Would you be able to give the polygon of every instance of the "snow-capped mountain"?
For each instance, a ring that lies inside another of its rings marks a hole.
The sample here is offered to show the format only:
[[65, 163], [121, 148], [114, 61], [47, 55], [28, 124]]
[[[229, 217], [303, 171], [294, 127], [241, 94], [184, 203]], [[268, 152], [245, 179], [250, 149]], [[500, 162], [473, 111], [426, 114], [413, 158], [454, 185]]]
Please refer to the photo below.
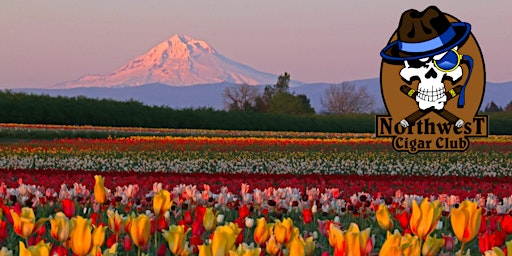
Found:
[[276, 82], [277, 75], [258, 71], [248, 66], [229, 59], [218, 52], [204, 41], [194, 39], [185, 35], [177, 34], [156, 46], [146, 53], [136, 58], [112, 73], [101, 75], [92, 75], [84, 76], [76, 80], [57, 84], [56, 87], [62, 88], [136, 86], [153, 83], [158, 83], [177, 86], [184, 86], [200, 84], [208, 84], [226, 82], [239, 84], [244, 83], [252, 85], [272, 84]]

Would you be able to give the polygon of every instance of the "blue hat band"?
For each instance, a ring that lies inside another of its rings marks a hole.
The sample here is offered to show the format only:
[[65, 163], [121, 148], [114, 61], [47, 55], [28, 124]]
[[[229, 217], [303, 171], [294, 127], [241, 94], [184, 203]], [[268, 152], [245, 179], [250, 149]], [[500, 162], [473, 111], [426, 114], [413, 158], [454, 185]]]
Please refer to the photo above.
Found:
[[411, 43], [399, 41], [397, 41], [398, 45], [398, 49], [405, 52], [414, 53], [421, 53], [430, 51], [444, 46], [456, 36], [456, 33], [453, 27], [449, 27], [444, 33], [439, 36], [429, 40], [422, 42], [415, 43]]

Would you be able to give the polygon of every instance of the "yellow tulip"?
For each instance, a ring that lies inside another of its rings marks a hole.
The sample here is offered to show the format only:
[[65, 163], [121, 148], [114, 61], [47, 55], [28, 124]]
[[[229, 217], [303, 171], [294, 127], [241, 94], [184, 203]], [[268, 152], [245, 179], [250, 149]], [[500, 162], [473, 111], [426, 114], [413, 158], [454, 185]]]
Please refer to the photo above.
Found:
[[508, 241], [506, 243], [507, 252], [507, 256], [512, 256], [512, 240]]
[[212, 241], [211, 246], [212, 244], [212, 255], [217, 256], [223, 256], [228, 254], [229, 250], [234, 249], [235, 242], [238, 235], [241, 231], [237, 225], [233, 223], [229, 223], [225, 225], [217, 227], [214, 232]]
[[304, 241], [299, 237], [295, 237], [290, 241], [289, 250], [289, 256], [304, 256], [305, 254], [305, 248]]
[[171, 252], [175, 255], [181, 254], [185, 249], [187, 245], [186, 240], [187, 235], [190, 230], [189, 228], [185, 233], [185, 227], [182, 225], [177, 226], [175, 225], [171, 225], [168, 230], [164, 230], [163, 235], [167, 242]]
[[67, 241], [70, 236], [73, 229], [73, 227], [71, 221], [66, 217], [64, 213], [60, 212], [58, 212], [54, 217], [50, 219], [51, 230], [51, 234], [52, 238], [53, 238], [61, 243], [63, 243]]
[[304, 247], [305, 255], [308, 256], [312, 256], [314, 252], [315, 248], [315, 242], [313, 241], [313, 237], [308, 237], [304, 242]]
[[95, 198], [98, 203], [101, 204], [105, 203], [107, 199], [106, 190], [104, 186], [104, 177], [99, 175], [95, 175], [94, 178], [95, 178], [94, 195]]
[[477, 203], [472, 202], [468, 200], [464, 200], [458, 208], [451, 208], [451, 214], [450, 219], [454, 233], [461, 242], [466, 243], [474, 239], [474, 238], [478, 233], [480, 227], [481, 219], [481, 215], [482, 209], [478, 207]]
[[262, 245], [267, 241], [270, 236], [270, 232], [272, 227], [272, 224], [267, 223], [265, 218], [263, 217], [262, 217], [257, 220], [257, 224], [255, 229], [254, 232], [254, 240], [257, 244], [261, 246]]
[[334, 249], [334, 255], [345, 255], [346, 253], [347, 248], [344, 234], [342, 230], [332, 223], [330, 224], [329, 233], [329, 237], [328, 239], [330, 244]]
[[391, 232], [387, 231], [387, 234], [386, 239], [383, 244], [379, 252], [379, 255], [383, 256], [392, 255], [401, 255], [400, 245], [402, 240], [402, 237], [398, 230], [394, 230], [396, 231], [392, 234]]
[[116, 243], [114, 243], [111, 247], [103, 251], [103, 256], [117, 256], [117, 248], [118, 244]]
[[27, 207], [23, 207], [19, 216], [14, 210], [10, 210], [13, 221], [13, 225], [15, 233], [21, 237], [26, 239], [39, 229], [48, 218], [41, 218], [36, 221], [35, 215], [32, 208]]
[[149, 241], [151, 233], [151, 228], [150, 219], [147, 215], [143, 214], [141, 214], [131, 221], [130, 234], [131, 237], [133, 242], [136, 246], [140, 248], [145, 246]]
[[203, 225], [206, 231], [211, 231], [215, 228], [216, 224], [216, 217], [214, 213], [213, 214], [213, 210], [210, 206], [210, 208], [206, 208], [206, 210], [203, 219]]
[[421, 255], [421, 249], [418, 237], [412, 236], [409, 234], [401, 235], [398, 230], [395, 230], [393, 234], [388, 231], [386, 239], [380, 250], [379, 255], [383, 256], [392, 255], [415, 256]]
[[13, 256], [13, 252], [12, 250], [8, 250], [6, 247], [2, 247], [0, 250], [0, 256]]
[[37, 244], [33, 246], [26, 248], [24, 243], [20, 241], [19, 244], [19, 255], [22, 256], [49, 256], [50, 251], [51, 249], [49, 244], [45, 244], [42, 240]]
[[209, 245], [205, 245], [203, 244], [198, 246], [199, 252], [198, 256], [212, 256], [212, 247], [209, 243]]
[[252, 245], [250, 246], [245, 243], [243, 243], [239, 245], [236, 251], [235, 250], [231, 250], [228, 252], [228, 256], [259, 256], [261, 253], [261, 248], [254, 248]]
[[278, 255], [278, 254], [281, 250], [281, 245], [277, 243], [274, 234], [271, 234], [266, 245], [266, 249], [267, 253], [273, 256]]
[[441, 213], [441, 207], [439, 201], [429, 202], [427, 198], [424, 198], [419, 207], [415, 200], [413, 200], [412, 208], [412, 212], [410, 222], [411, 231], [421, 239], [425, 240], [428, 235], [434, 230], [440, 217]]
[[366, 248], [370, 234], [370, 227], [360, 232], [358, 225], [354, 223], [350, 223], [348, 230], [345, 233], [346, 249], [348, 253], [354, 256], [362, 255], [366, 255]]
[[167, 211], [171, 208], [172, 204], [170, 193], [169, 191], [162, 189], [154, 195], [153, 202], [153, 210], [155, 215], [160, 216], [164, 215]]
[[76, 255], [80, 256], [84, 256], [89, 254], [93, 247], [93, 243], [91, 231], [91, 225], [92, 219], [85, 219], [80, 216], [78, 216], [72, 219], [73, 227], [73, 231], [71, 234], [70, 242], [70, 246], [72, 250]]
[[289, 242], [292, 237], [293, 231], [293, 223], [291, 219], [289, 218], [285, 218], [281, 221], [277, 219], [273, 226], [273, 230], [275, 237], [276, 241], [281, 244], [285, 244]]
[[437, 255], [437, 254], [443, 246], [444, 244], [444, 238], [434, 238], [428, 235], [424, 243], [421, 251], [423, 256], [433, 256]]
[[389, 212], [387, 207], [385, 204], [381, 204], [378, 206], [378, 210], [376, 212], [376, 218], [379, 225], [383, 230], [391, 230], [391, 229], [393, 226], [393, 222], [391, 221]]
[[401, 252], [402, 250], [404, 256], [415, 256], [420, 255], [421, 251], [421, 245], [418, 237], [416, 236], [411, 236], [410, 234], [406, 234], [402, 237], [401, 244]]
[[108, 211], [107, 209], [108, 222], [108, 226], [111, 232], [115, 234], [117, 236], [115, 237], [119, 237], [122, 231], [123, 227], [123, 215], [120, 215], [116, 210], [115, 212], [109, 209]]

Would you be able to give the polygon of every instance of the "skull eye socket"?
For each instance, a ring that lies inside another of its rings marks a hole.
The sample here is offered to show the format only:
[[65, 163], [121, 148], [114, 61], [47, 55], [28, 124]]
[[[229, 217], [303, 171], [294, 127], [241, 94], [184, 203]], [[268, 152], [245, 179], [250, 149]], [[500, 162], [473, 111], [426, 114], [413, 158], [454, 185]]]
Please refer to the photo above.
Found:
[[452, 49], [452, 50], [446, 53], [441, 59], [437, 60], [434, 59], [434, 64], [437, 69], [444, 72], [450, 72], [456, 69], [460, 64], [462, 57], [455, 49]]
[[420, 59], [417, 59], [413, 60], [409, 60], [407, 61], [410, 67], [415, 68], [427, 67], [428, 66], [424, 61], [423, 63]]

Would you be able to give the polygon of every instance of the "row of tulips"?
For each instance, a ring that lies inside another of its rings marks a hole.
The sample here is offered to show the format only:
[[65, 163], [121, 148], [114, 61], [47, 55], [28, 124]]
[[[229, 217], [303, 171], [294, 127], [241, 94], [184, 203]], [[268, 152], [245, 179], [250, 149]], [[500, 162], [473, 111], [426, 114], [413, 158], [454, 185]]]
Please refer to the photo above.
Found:
[[150, 136], [154, 135], [159, 136], [195, 136], [218, 137], [267, 137], [290, 138], [331, 138], [354, 137], [371, 137], [373, 134], [365, 133], [334, 133], [312, 132], [291, 132], [269, 131], [254, 131], [232, 130], [217, 130], [195, 129], [150, 128], [130, 127], [89, 126], [57, 125], [34, 124], [0, 123], [0, 133], [5, 134], [20, 132], [36, 133], [39, 132], [54, 132], [54, 134], [61, 133], [78, 133], [83, 134], [88, 132], [95, 133], [103, 133], [112, 137], [141, 135]]
[[[339, 190], [332, 189], [320, 194], [312, 190], [294, 199], [292, 189], [274, 189], [268, 200], [257, 189], [250, 193], [247, 185], [242, 186], [240, 195], [235, 196], [224, 189], [221, 193], [215, 194], [207, 190], [199, 192], [192, 186], [179, 186], [170, 191], [155, 183], [152, 193], [146, 195], [144, 201], [125, 205], [117, 204], [124, 199], [114, 197], [104, 183], [104, 177], [96, 175], [93, 192], [87, 195], [63, 194], [56, 198], [34, 207], [23, 207], [19, 198], [2, 190], [0, 225], [0, 241], [6, 256], [10, 252], [26, 255], [106, 255], [144, 254], [151, 255], [380, 255], [452, 255], [457, 251], [461, 255], [503, 255], [511, 245], [512, 233], [512, 196], [503, 199], [499, 203], [491, 194], [486, 200], [476, 198], [461, 200], [455, 196], [423, 197], [398, 193], [389, 198], [373, 197], [365, 192], [351, 196], [350, 201], [339, 199]], [[335, 211], [325, 211], [324, 205], [334, 205]], [[494, 199], [495, 209], [488, 208]]]
[[[325, 150], [307, 150], [307, 146], [294, 146], [306, 150], [293, 152], [289, 151], [242, 151], [234, 150], [232, 145], [219, 145], [219, 150], [195, 150], [181, 149], [176, 140], [166, 141], [152, 140], [143, 142], [122, 139], [108, 140], [78, 140], [61, 140], [50, 142], [18, 143], [14, 145], [0, 147], [0, 166], [7, 169], [51, 169], [101, 171], [121, 171], [189, 173], [250, 173], [273, 174], [337, 174], [378, 175], [382, 174], [401, 175], [444, 176], [450, 175], [461, 176], [495, 177], [512, 175], [512, 160], [509, 156], [512, 143], [508, 145], [509, 151], [496, 151], [482, 152], [474, 150], [462, 153], [426, 153], [414, 155], [383, 151]], [[262, 143], [261, 147], [271, 148], [271, 144]], [[223, 146], [225, 151], [220, 150]]]
[[[3, 151], [34, 152], [57, 149], [64, 152], [74, 151], [87, 152], [92, 150], [108, 151], [114, 149], [121, 152], [139, 150], [149, 151], [182, 150], [194, 151], [203, 150], [226, 152], [227, 151], [299, 151], [303, 152], [314, 151], [337, 151], [350, 150], [391, 151], [391, 139], [386, 138], [364, 137], [313, 138], [292, 138], [270, 137], [216, 137], [194, 136], [134, 136], [122, 138], [92, 139], [57, 139], [50, 141], [31, 141], [2, 146]], [[510, 152], [512, 145], [512, 136], [492, 136], [488, 138], [474, 139], [470, 150], [475, 151], [492, 148], [492, 151]]]

